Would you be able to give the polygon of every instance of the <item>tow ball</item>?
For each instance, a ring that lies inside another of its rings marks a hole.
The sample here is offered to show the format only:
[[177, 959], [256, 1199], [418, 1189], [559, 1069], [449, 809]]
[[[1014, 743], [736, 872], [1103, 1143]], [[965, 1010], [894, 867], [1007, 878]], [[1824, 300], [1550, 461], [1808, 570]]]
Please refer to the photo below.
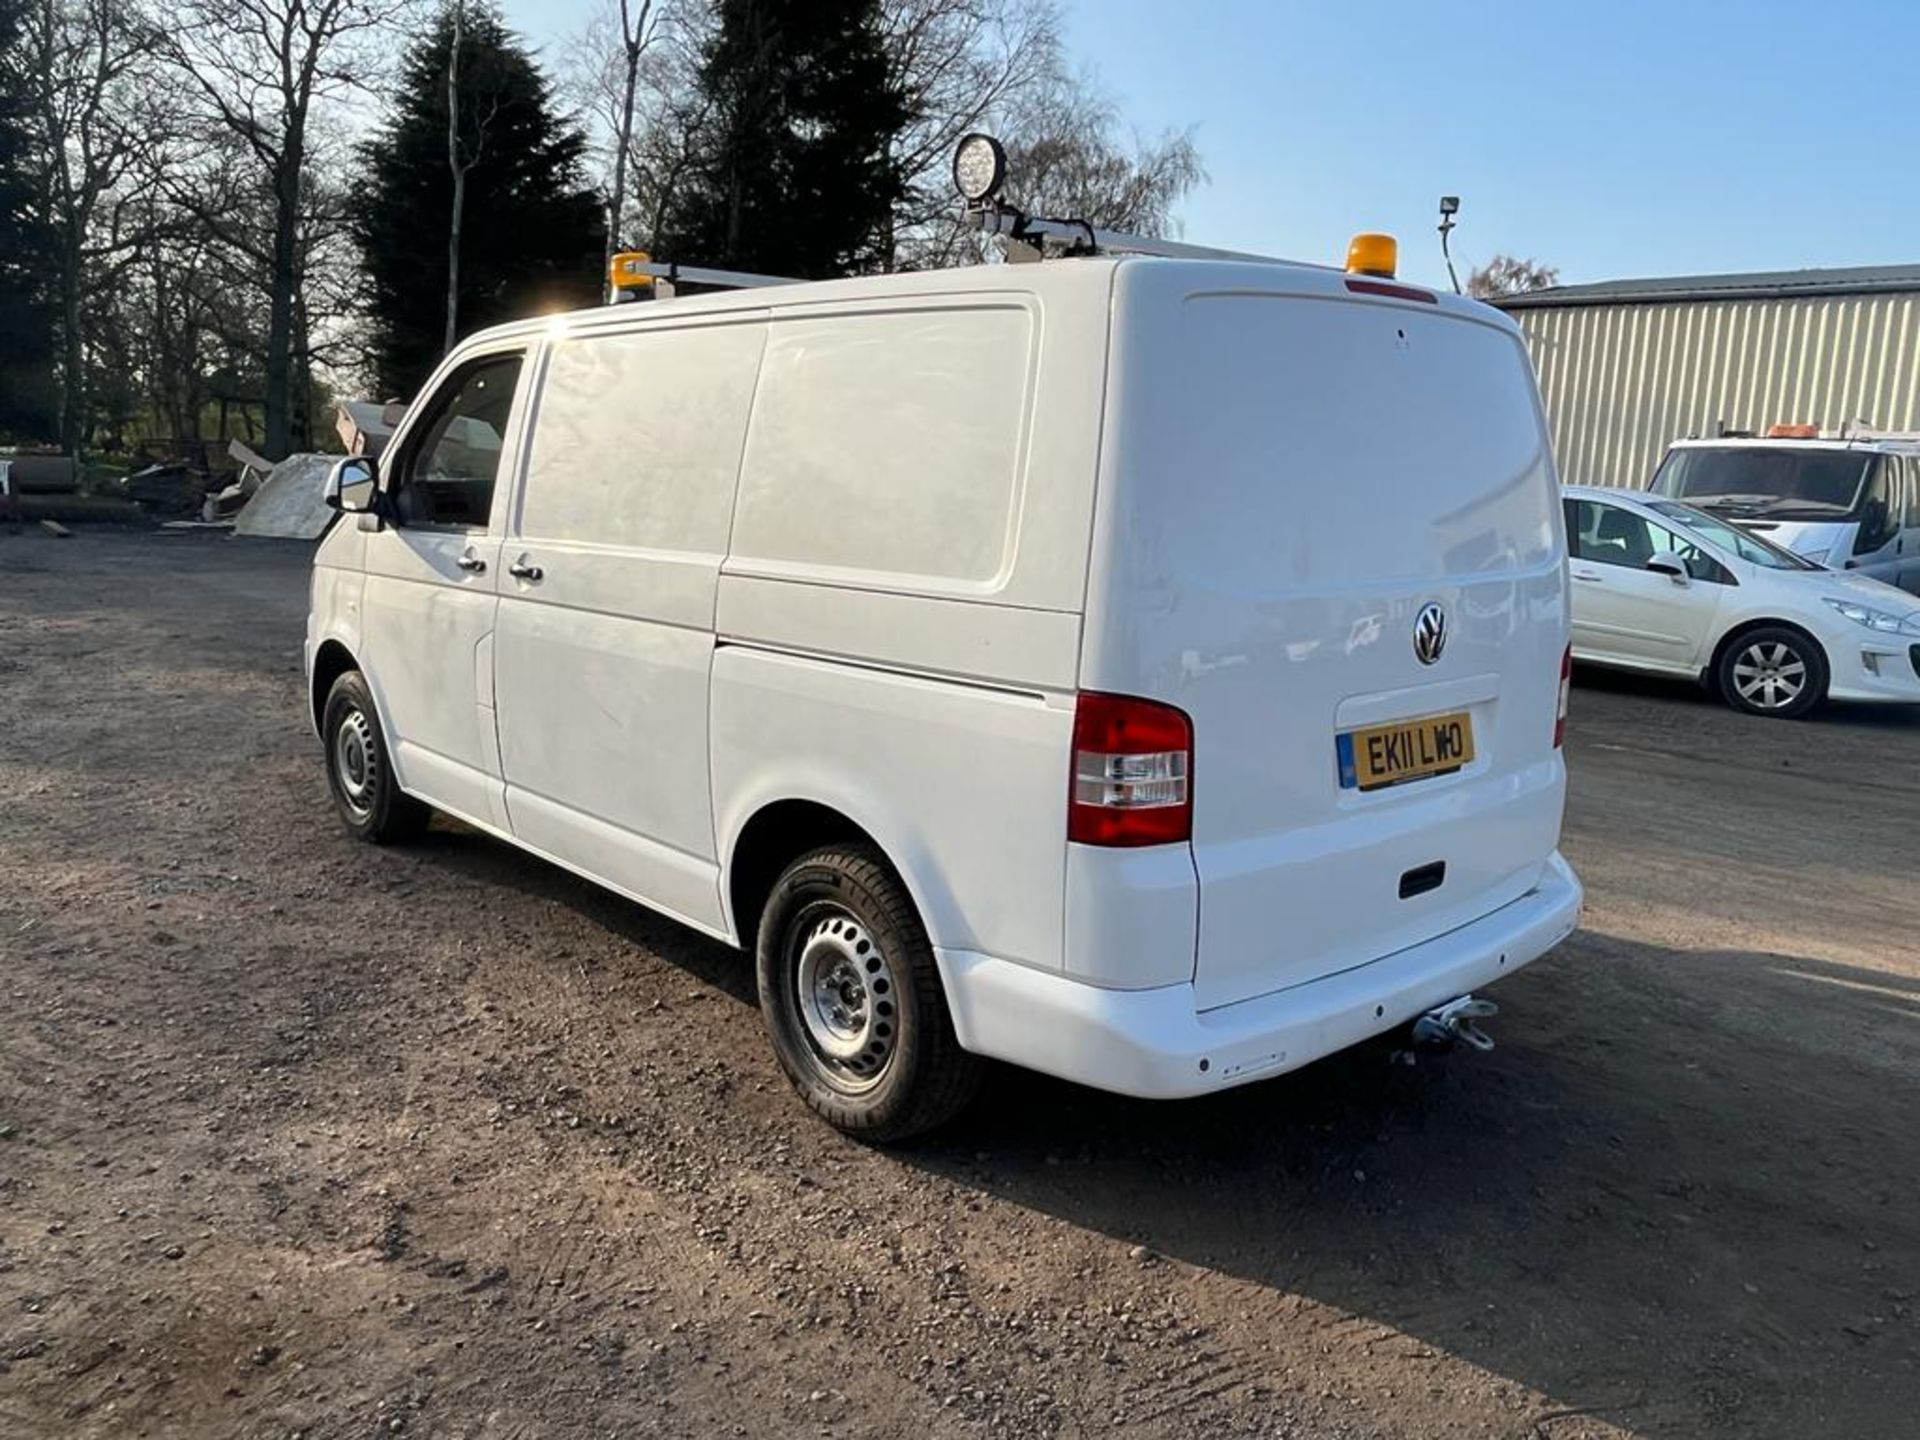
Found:
[[1492, 1051], [1495, 1041], [1474, 1023], [1498, 1013], [1498, 1005], [1490, 1000], [1464, 995], [1426, 1012], [1416, 1019], [1412, 1028], [1412, 1039], [1417, 1045], [1437, 1049], [1451, 1048], [1456, 1042], [1462, 1042], [1479, 1051]]

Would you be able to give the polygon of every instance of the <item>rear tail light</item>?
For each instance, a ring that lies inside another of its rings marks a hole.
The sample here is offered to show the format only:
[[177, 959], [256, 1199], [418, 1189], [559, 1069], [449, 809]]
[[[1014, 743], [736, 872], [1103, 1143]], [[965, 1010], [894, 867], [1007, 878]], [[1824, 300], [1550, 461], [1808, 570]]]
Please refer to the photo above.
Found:
[[1568, 715], [1571, 674], [1571, 649], [1570, 644], [1563, 652], [1560, 668], [1556, 719], [1553, 734], [1553, 744], [1556, 749], [1563, 745]]
[[1186, 714], [1174, 707], [1142, 699], [1083, 691], [1076, 699], [1068, 839], [1087, 845], [1136, 846], [1189, 841], [1192, 831], [1192, 725]]

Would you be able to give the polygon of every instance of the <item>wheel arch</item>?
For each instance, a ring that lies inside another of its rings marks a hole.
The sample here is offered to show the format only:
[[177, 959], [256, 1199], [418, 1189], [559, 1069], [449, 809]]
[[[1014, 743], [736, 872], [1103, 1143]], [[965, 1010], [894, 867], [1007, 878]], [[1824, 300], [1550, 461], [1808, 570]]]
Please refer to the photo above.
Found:
[[1831, 683], [1832, 659], [1825, 644], [1804, 625], [1785, 619], [1763, 616], [1741, 621], [1729, 629], [1716, 644], [1704, 675], [1705, 683], [1718, 688], [1720, 670], [1727, 654], [1739, 640], [1759, 630], [1782, 629], [1798, 635], [1808, 643], [1819, 657], [1823, 670], [1822, 697]]
[[925, 890], [911, 866], [901, 862], [908, 850], [856, 808], [798, 794], [766, 799], [753, 807], [727, 844], [721, 891], [728, 928], [742, 949], [753, 951], [762, 909], [780, 875], [794, 860], [812, 850], [838, 843], [869, 846], [904, 886], [931, 940], [937, 933]]
[[321, 730], [326, 699], [333, 685], [344, 673], [362, 668], [344, 641], [330, 637], [321, 643], [314, 656], [309, 698], [309, 709], [314, 731], [318, 735]]

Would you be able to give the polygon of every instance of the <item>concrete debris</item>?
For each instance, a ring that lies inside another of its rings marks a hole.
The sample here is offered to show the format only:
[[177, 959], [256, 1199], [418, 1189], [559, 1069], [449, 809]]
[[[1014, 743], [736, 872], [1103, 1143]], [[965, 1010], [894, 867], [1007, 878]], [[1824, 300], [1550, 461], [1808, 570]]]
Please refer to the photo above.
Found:
[[206, 480], [183, 464], [163, 463], [149, 466], [126, 477], [122, 484], [126, 495], [152, 513], [173, 517], [187, 517], [200, 513], [206, 491]]
[[326, 481], [338, 456], [309, 453], [292, 455], [275, 466], [258, 489], [238, 511], [234, 530], [241, 535], [312, 540], [320, 538], [336, 514], [324, 501]]
[[243, 474], [249, 471], [253, 472], [257, 479], [262, 479], [273, 470], [273, 463], [260, 455], [236, 437], [228, 443], [228, 454], [240, 467]]
[[407, 411], [404, 402], [390, 401], [383, 404], [367, 401], [343, 401], [337, 406], [336, 429], [347, 454], [378, 457]]

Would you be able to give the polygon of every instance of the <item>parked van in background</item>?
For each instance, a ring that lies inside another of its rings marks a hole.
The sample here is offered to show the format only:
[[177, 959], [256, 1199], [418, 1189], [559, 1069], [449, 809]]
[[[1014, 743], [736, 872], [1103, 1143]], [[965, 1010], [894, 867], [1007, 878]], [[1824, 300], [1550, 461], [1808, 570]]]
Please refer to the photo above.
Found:
[[1705, 509], [1799, 555], [1834, 570], [1854, 571], [1920, 595], [1920, 437], [1909, 439], [1734, 439], [1677, 441], [1670, 448], [1651, 484], [1655, 493]]
[[1512, 321], [1477, 303], [1333, 270], [1289, 265], [1098, 257], [793, 285], [608, 309], [498, 328], [463, 343], [439, 368], [380, 459], [342, 462], [334, 490], [345, 511], [316, 553], [306, 654], [312, 711], [340, 815], [359, 837], [396, 840], [439, 809], [756, 955], [761, 1003], [781, 1062], [812, 1107], [847, 1131], [885, 1140], [934, 1125], [964, 1103], [987, 1056], [1134, 1096], [1187, 1096], [1277, 1074], [1415, 1018], [1530, 963], [1575, 927], [1582, 892], [1560, 854], [1568, 631], [1563, 518], [1531, 370]]

